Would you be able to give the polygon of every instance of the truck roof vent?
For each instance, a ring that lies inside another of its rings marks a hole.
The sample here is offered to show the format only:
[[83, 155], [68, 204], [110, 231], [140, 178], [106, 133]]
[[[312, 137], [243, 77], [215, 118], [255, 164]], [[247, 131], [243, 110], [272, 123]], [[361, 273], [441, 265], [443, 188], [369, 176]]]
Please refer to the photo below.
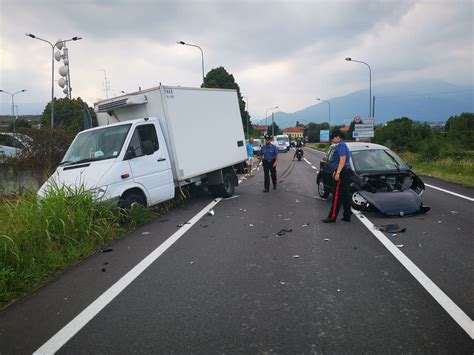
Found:
[[111, 101], [102, 104], [98, 104], [96, 112], [109, 112], [117, 110], [126, 107], [135, 105], [144, 104], [148, 101], [147, 100], [146, 96], [142, 95], [138, 96], [132, 96]]

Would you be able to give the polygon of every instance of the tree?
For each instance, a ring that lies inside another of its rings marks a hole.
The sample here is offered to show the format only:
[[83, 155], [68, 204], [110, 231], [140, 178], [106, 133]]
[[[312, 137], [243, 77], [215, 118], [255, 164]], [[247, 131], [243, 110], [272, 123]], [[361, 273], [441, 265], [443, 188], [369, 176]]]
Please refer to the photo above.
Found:
[[228, 73], [225, 68], [221, 66], [212, 70], [208, 72], [204, 79], [203, 87], [210, 88], [232, 89], [237, 91], [240, 112], [241, 114], [242, 124], [245, 132], [247, 133], [247, 125], [249, 128], [249, 134], [251, 135], [253, 131], [252, 123], [251, 122], [249, 113], [245, 109], [245, 103], [240, 92], [239, 86], [236, 82], [232, 74]]
[[[31, 122], [28, 121], [23, 119], [18, 119], [20, 120], [16, 120], [15, 125], [15, 129], [22, 128], [30, 128], [32, 127]], [[13, 122], [10, 122], [8, 129], [9, 131], [13, 131]]]
[[[55, 99], [54, 112], [54, 128], [60, 128], [74, 135], [83, 130], [83, 114], [82, 114], [84, 102], [79, 96], [77, 99], [71, 99], [67, 98]], [[50, 127], [51, 105], [49, 102], [43, 112], [41, 121], [43, 126]], [[92, 126], [97, 126], [97, 117], [93, 109], [89, 107], [89, 112], [92, 118]]]
[[277, 124], [275, 123], [277, 122], [273, 122], [273, 128], [272, 130], [272, 125], [269, 126], [269, 134], [272, 134], [273, 131], [275, 136], [278, 135], [282, 134], [281, 130]]

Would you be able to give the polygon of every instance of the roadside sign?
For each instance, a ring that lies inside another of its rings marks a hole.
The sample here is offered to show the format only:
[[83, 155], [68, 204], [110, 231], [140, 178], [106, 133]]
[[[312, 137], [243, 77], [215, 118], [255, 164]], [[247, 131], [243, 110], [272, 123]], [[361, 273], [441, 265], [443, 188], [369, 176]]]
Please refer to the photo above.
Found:
[[364, 124], [373, 124], [374, 120], [374, 119], [373, 117], [369, 117], [364, 120]]
[[355, 116], [353, 120], [356, 124], [357, 122], [357, 124], [362, 123], [361, 117], [359, 116]]
[[354, 126], [354, 130], [359, 131], [363, 131], [372, 130], [372, 132], [374, 128], [373, 124], [355, 124]]
[[353, 131], [353, 138], [370, 138], [374, 137], [374, 131], [372, 130], [366, 130], [364, 131]]
[[329, 130], [320, 130], [320, 142], [323, 143], [329, 142]]

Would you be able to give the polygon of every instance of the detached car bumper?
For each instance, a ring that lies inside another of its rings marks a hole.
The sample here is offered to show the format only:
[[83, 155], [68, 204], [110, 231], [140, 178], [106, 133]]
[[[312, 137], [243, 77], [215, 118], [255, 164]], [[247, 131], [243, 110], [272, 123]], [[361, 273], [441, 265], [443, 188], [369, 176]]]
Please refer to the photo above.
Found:
[[384, 192], [378, 192], [374, 193], [363, 190], [359, 191], [359, 194], [371, 205], [387, 216], [401, 216], [422, 213], [426, 213], [429, 209], [429, 207], [424, 207], [422, 203], [421, 198], [417, 193], [410, 189], [402, 191]]

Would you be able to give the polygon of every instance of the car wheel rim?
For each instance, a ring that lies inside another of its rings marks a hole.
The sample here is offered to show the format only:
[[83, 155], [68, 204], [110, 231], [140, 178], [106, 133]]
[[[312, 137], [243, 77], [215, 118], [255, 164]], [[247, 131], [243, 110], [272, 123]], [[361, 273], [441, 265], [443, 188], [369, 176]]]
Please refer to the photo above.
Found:
[[358, 193], [357, 191], [352, 194], [352, 200], [355, 204], [359, 206], [363, 206], [367, 204], [367, 200], [362, 197], [359, 192]]
[[324, 183], [321, 181], [320, 180], [318, 187], [319, 185], [319, 193], [321, 196], [324, 195], [325, 191], [324, 187]]

